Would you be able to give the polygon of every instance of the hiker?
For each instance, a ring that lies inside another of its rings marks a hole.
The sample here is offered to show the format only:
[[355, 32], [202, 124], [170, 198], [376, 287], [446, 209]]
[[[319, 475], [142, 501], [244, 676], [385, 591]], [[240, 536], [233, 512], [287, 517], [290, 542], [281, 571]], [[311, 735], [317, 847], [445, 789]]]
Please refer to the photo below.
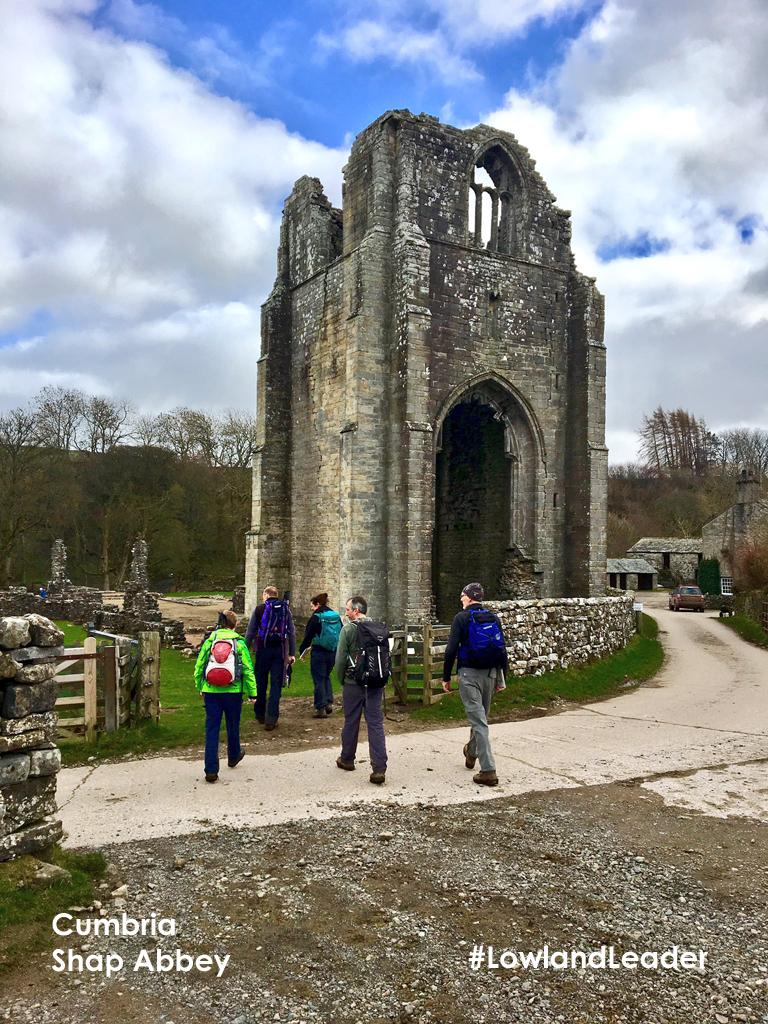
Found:
[[341, 753], [336, 762], [338, 767], [346, 771], [354, 771], [361, 716], [365, 715], [368, 736], [371, 768], [370, 783], [381, 784], [385, 782], [387, 759], [384, 730], [383, 709], [384, 688], [390, 673], [389, 633], [385, 624], [373, 622], [367, 618], [368, 602], [360, 595], [349, 599], [346, 604], [346, 616], [349, 621], [342, 628], [336, 653], [335, 670], [342, 687], [344, 718]]
[[334, 700], [331, 676], [342, 626], [341, 615], [328, 607], [328, 593], [322, 592], [311, 598], [310, 603], [312, 614], [308, 620], [303, 639], [299, 648], [299, 656], [302, 661], [307, 651], [311, 648], [310, 667], [314, 688], [314, 718], [323, 718], [332, 713]]
[[205, 738], [205, 780], [210, 783], [218, 781], [219, 763], [219, 742], [222, 714], [226, 723], [228, 766], [234, 769], [244, 756], [240, 741], [240, 720], [244, 692], [252, 705], [257, 694], [253, 666], [246, 643], [236, 631], [238, 619], [234, 611], [226, 611], [220, 617], [224, 626], [215, 630], [203, 644], [194, 669], [194, 680], [204, 701], [206, 714]]
[[493, 692], [506, 688], [505, 677], [508, 665], [507, 652], [501, 624], [493, 613], [482, 608], [484, 592], [481, 583], [471, 583], [464, 587], [460, 597], [463, 610], [454, 617], [444, 657], [443, 689], [447, 694], [451, 688], [451, 677], [454, 661], [458, 659], [459, 692], [471, 727], [470, 739], [463, 749], [466, 768], [473, 769], [479, 757], [480, 771], [472, 777], [478, 785], [497, 786], [498, 782], [489, 736], [488, 720]]
[[[286, 680], [286, 670], [295, 663], [295, 629], [294, 622], [287, 600], [279, 598], [277, 587], [269, 586], [263, 592], [263, 603], [254, 609], [246, 632], [245, 642], [254, 652], [254, 663], [256, 682], [256, 698], [254, 710], [257, 721], [264, 726], [266, 731], [273, 731], [277, 726], [281, 693]], [[269, 696], [267, 701], [267, 687], [269, 683]]]

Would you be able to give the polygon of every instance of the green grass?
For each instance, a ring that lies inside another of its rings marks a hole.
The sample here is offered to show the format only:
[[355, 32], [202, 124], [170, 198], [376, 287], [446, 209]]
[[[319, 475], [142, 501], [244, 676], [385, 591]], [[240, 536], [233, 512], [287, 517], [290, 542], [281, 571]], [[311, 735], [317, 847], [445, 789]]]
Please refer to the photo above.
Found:
[[741, 637], [749, 642], [762, 647], [768, 647], [768, 636], [759, 624], [752, 619], [745, 616], [737, 615], [732, 617], [723, 617], [720, 621], [725, 625], [737, 632]]
[[34, 875], [36, 863], [34, 858], [26, 856], [0, 864], [0, 973], [23, 961], [29, 962], [29, 956], [49, 947], [52, 939], [51, 921], [55, 914], [73, 905], [89, 906], [94, 898], [94, 887], [104, 876], [106, 860], [101, 853], [75, 854], [55, 847], [46, 853], [38, 855], [40, 859], [54, 863], [68, 870], [72, 876], [71, 882], [56, 884], [47, 889], [35, 889], [24, 884]]
[[[658, 638], [658, 626], [654, 618], [643, 614], [643, 634], [635, 636], [624, 649], [604, 659], [578, 667], [558, 670], [539, 676], [509, 677], [506, 689], [495, 694], [490, 719], [499, 719], [534, 706], [545, 705], [557, 697], [578, 702], [587, 702], [618, 693], [627, 681], [640, 682], [653, 676], [661, 667], [663, 660], [663, 650]], [[460, 720], [466, 717], [455, 678], [450, 693], [429, 707], [423, 706], [412, 713], [414, 718], [438, 721]]]
[[[61, 738], [60, 743], [64, 765], [80, 764], [92, 757], [99, 759], [188, 746], [203, 743], [205, 716], [203, 701], [199, 695], [193, 679], [194, 659], [186, 658], [179, 651], [163, 648], [161, 655], [160, 700], [162, 710], [159, 722], [146, 724], [134, 729], [122, 729], [112, 734], [102, 734], [89, 744], [80, 738]], [[307, 654], [304, 662], [297, 661], [294, 667], [290, 686], [283, 691], [283, 700], [311, 696], [314, 692]], [[81, 627], [59, 621], [58, 626], [65, 631], [65, 643], [70, 646], [81, 646], [87, 632]], [[335, 683], [334, 688], [339, 693], [341, 688]]]

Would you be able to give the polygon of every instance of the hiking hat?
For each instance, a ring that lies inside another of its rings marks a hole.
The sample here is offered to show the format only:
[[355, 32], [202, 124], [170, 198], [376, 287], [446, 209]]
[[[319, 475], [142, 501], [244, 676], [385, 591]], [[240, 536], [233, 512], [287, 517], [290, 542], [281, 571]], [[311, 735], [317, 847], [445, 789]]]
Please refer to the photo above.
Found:
[[462, 593], [466, 595], [471, 600], [480, 602], [483, 600], [484, 594], [483, 586], [479, 583], [468, 583], [463, 589]]

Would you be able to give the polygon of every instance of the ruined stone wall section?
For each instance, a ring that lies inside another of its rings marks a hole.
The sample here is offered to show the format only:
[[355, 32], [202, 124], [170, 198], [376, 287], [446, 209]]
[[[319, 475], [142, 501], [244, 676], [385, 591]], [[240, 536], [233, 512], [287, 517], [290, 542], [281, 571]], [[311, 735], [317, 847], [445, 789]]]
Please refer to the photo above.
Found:
[[547, 599], [532, 601], [484, 602], [484, 606], [496, 613], [501, 621], [508, 649], [510, 672], [513, 676], [538, 675], [557, 669], [580, 665], [609, 655], [625, 647], [635, 633], [634, 593], [622, 597]]
[[55, 705], [59, 687], [54, 678], [56, 658], [64, 654], [63, 634], [50, 619], [33, 613], [22, 616], [0, 617], [0, 862], [40, 851], [59, 841], [62, 836], [62, 825], [54, 816], [56, 809], [56, 775], [61, 766], [61, 754], [57, 747], [58, 721]]

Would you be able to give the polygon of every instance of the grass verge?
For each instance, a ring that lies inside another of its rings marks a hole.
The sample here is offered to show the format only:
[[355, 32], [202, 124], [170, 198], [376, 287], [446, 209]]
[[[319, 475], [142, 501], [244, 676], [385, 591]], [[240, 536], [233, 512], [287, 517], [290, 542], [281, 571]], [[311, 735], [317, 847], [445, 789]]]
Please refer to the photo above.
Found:
[[718, 620], [736, 632], [744, 639], [751, 643], [761, 647], [768, 648], [768, 636], [759, 624], [752, 619], [745, 616], [736, 615], [731, 617], [724, 617]]
[[[491, 721], [506, 718], [533, 706], [542, 706], [557, 698], [580, 702], [587, 702], [613, 695], [621, 691], [627, 682], [642, 682], [657, 673], [663, 662], [663, 650], [658, 638], [657, 621], [644, 613], [642, 634], [634, 636], [625, 648], [608, 657], [589, 664], [567, 669], [561, 669], [539, 676], [524, 676], [510, 679], [505, 690], [495, 694], [490, 717]], [[413, 712], [414, 718], [438, 721], [460, 720], [466, 718], [455, 679], [452, 692], [429, 707], [421, 707]]]
[[52, 935], [51, 922], [55, 915], [73, 905], [89, 906], [94, 898], [94, 888], [104, 877], [107, 862], [101, 853], [76, 854], [55, 847], [43, 854], [38, 855], [38, 859], [56, 864], [71, 873], [71, 881], [54, 884], [46, 889], [35, 888], [33, 883], [37, 862], [34, 857], [24, 856], [12, 861], [0, 863], [0, 974], [24, 961], [30, 964], [30, 956], [50, 947]]
[[[98, 736], [94, 742], [88, 743], [79, 738], [62, 738], [60, 742], [63, 764], [69, 766], [80, 764], [91, 758], [99, 759], [171, 749], [200, 744], [204, 735], [205, 713], [202, 699], [199, 695], [193, 679], [194, 660], [183, 656], [179, 651], [163, 648], [161, 655], [160, 699], [162, 708], [159, 722]], [[308, 654], [304, 662], [297, 661], [293, 668], [291, 685], [283, 691], [283, 699], [312, 696], [313, 691]], [[81, 646], [86, 633], [82, 627], [59, 621], [57, 625], [65, 632], [65, 644], [69, 646]], [[334, 682], [334, 690], [340, 693], [340, 687]]]

